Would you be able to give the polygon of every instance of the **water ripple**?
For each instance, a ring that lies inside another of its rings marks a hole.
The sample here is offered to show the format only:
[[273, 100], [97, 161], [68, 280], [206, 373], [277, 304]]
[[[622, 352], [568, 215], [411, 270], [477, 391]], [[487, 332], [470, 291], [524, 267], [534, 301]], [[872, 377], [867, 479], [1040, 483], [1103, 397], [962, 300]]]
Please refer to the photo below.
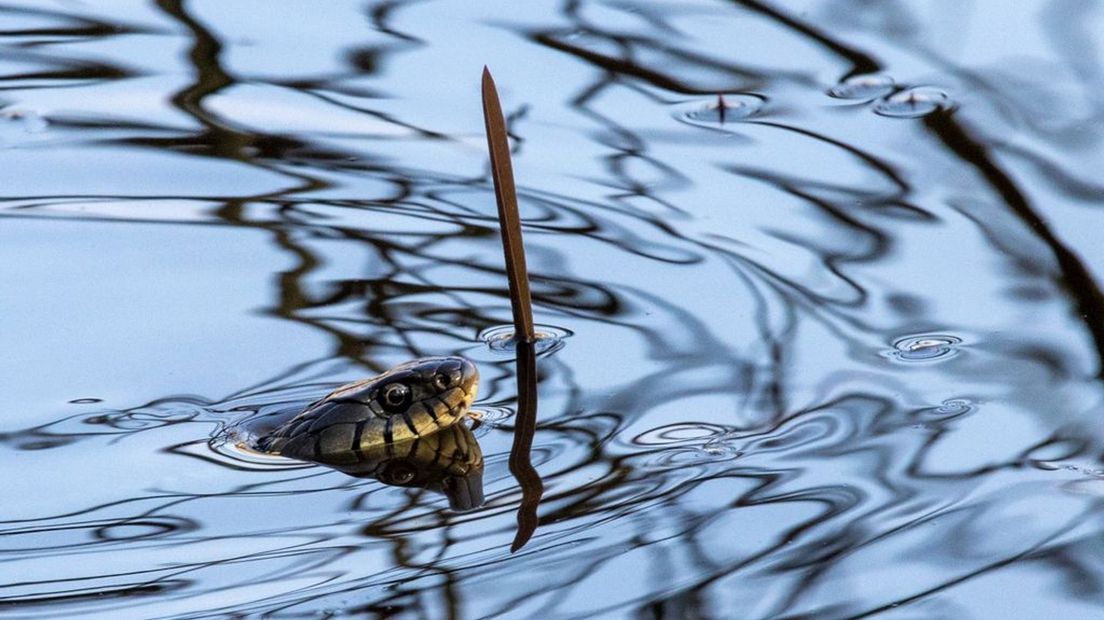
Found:
[[925, 116], [934, 112], [952, 107], [952, 103], [948, 94], [941, 90], [929, 87], [915, 87], [898, 92], [880, 101], [874, 105], [874, 112], [882, 116], [894, 118], [917, 118]]
[[712, 129], [719, 129], [724, 128], [726, 124], [740, 121], [754, 116], [760, 112], [765, 104], [766, 98], [760, 95], [750, 94], [722, 94], [711, 100], [686, 102], [675, 105], [673, 115], [677, 120], [694, 126]]
[[892, 92], [897, 87], [894, 81], [890, 76], [879, 74], [865, 74], [852, 76], [837, 84], [828, 91], [829, 96], [841, 99], [869, 101], [885, 96]]
[[974, 412], [978, 407], [968, 399], [960, 398], [944, 400], [940, 405], [921, 409], [915, 413], [916, 418], [925, 422], [929, 421], [933, 422], [946, 421], [966, 416]]
[[[507, 357], [513, 357], [516, 351], [516, 344], [513, 325], [498, 325], [484, 330], [476, 337], [487, 344], [491, 351]], [[538, 355], [554, 353], [562, 348], [565, 344], [564, 340], [574, 334], [570, 330], [550, 325], [538, 324], [534, 326], [536, 339], [535, 350]]]
[[886, 356], [898, 361], [909, 363], [924, 363], [942, 361], [958, 355], [962, 339], [955, 336], [943, 334], [921, 334], [917, 335], [907, 336], [894, 341], [892, 350], [885, 352]]

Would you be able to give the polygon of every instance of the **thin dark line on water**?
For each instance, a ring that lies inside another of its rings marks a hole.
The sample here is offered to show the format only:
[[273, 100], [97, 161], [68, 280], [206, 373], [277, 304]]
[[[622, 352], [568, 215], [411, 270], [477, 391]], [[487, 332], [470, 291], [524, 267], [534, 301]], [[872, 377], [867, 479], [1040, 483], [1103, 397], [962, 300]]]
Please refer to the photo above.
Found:
[[977, 170], [1021, 222], [1033, 231], [1040, 240], [1049, 248], [1058, 264], [1060, 275], [1056, 283], [1070, 297], [1094, 342], [1098, 364], [1096, 376], [1104, 380], [1104, 296], [1093, 276], [1076, 254], [1059, 239], [1041, 215], [1034, 210], [1026, 197], [1013, 180], [993, 161], [985, 147], [954, 120], [952, 111], [937, 111], [925, 117], [924, 124], [946, 147], [963, 161]]
[[1043, 549], [1052, 542], [1068, 532], [1072, 525], [1063, 528], [1028, 548], [1004, 558], [995, 561], [950, 580], [935, 585], [913, 595], [898, 599], [893, 602], [849, 616], [846, 620], [858, 620], [880, 614], [924, 599], [929, 596], [960, 585], [997, 569], [1003, 568], [1030, 558], [1031, 555]]
[[882, 70], [881, 64], [872, 56], [845, 45], [826, 35], [822, 32], [808, 24], [793, 18], [770, 6], [755, 0], [735, 0], [736, 4], [740, 5], [749, 10], [760, 13], [772, 20], [778, 22], [820, 44], [832, 52], [850, 62], [852, 66], [850, 71], [844, 78], [859, 74], [872, 73]]

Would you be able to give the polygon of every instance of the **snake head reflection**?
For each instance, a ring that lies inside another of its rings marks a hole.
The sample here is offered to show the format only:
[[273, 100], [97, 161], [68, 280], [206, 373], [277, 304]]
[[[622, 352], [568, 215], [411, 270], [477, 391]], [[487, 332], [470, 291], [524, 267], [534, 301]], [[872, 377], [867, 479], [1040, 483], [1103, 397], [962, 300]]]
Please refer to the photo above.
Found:
[[467, 424], [456, 424], [438, 432], [412, 440], [379, 446], [362, 452], [363, 458], [354, 463], [330, 466], [355, 477], [373, 478], [392, 486], [425, 488], [446, 494], [453, 510], [470, 510], [483, 505], [483, 456], [479, 445]]

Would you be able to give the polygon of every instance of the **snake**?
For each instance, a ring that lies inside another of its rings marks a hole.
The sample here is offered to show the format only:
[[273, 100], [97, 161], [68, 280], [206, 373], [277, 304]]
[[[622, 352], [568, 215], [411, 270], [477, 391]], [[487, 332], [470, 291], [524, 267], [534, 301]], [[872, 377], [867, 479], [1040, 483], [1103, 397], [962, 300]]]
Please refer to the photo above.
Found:
[[409, 444], [452, 427], [468, 415], [478, 390], [479, 376], [475, 364], [461, 356], [419, 358], [399, 365], [377, 376], [344, 385], [309, 405], [301, 412], [256, 439], [255, 446], [261, 451], [342, 468], [380, 461], [399, 452], [418, 453], [418, 446]]

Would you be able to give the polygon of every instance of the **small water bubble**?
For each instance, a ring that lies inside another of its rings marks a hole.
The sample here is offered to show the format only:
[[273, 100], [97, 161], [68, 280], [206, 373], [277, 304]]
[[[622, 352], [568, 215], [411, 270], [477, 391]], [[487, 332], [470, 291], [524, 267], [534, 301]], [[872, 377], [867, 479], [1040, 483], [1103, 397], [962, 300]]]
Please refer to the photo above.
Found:
[[723, 94], [707, 101], [696, 101], [680, 104], [676, 107], [674, 115], [676, 119], [691, 125], [713, 129], [721, 128], [727, 123], [741, 120], [751, 117], [761, 110], [765, 102], [765, 98], [759, 95], [745, 94]]
[[701, 446], [700, 451], [707, 456], [714, 458], [736, 458], [742, 455], [742, 452], [738, 451], [730, 444], [724, 441], [712, 440]]
[[893, 350], [887, 352], [888, 356], [894, 359], [911, 363], [940, 361], [957, 355], [959, 351], [958, 345], [963, 341], [959, 338], [954, 336], [939, 334], [926, 334], [900, 338], [893, 343]]
[[935, 412], [944, 416], [958, 416], [973, 410], [973, 405], [969, 400], [963, 399], [950, 399], [943, 402], [940, 406], [935, 409]]
[[850, 77], [834, 86], [828, 91], [828, 95], [838, 99], [859, 100], [868, 101], [885, 96], [892, 92], [896, 87], [894, 80], [889, 76], [877, 74], [864, 74]]
[[[486, 343], [492, 351], [511, 355], [515, 354], [517, 342], [515, 338], [513, 325], [501, 325], [486, 329], [478, 335], [478, 339]], [[538, 355], [552, 353], [564, 347], [564, 340], [574, 334], [566, 329], [548, 325], [534, 325], [536, 338], [535, 350]]]
[[925, 116], [939, 110], [948, 108], [952, 105], [949, 96], [943, 91], [928, 87], [917, 87], [904, 90], [883, 99], [874, 106], [874, 112], [882, 116], [897, 118], [915, 118]]
[[728, 452], [726, 448], [723, 444], [704, 444], [701, 449], [702, 452], [710, 456], [723, 456]]
[[49, 125], [49, 121], [37, 111], [22, 109], [6, 109], [1, 114], [6, 119], [15, 122], [21, 122], [24, 130], [28, 133], [40, 133], [46, 131]]
[[69, 404], [91, 404], [103, 402], [103, 399], [91, 397], [86, 398], [79, 398], [68, 401]]

